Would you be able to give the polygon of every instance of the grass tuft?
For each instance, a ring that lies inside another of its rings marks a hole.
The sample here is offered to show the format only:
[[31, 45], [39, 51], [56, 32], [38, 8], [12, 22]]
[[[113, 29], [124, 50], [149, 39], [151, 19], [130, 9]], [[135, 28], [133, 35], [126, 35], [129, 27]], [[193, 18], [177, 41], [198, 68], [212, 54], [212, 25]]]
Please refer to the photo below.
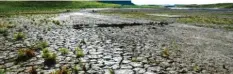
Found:
[[16, 63], [20, 62], [25, 61], [33, 57], [35, 57], [35, 51], [31, 49], [23, 48], [21, 49], [18, 50], [17, 60], [16, 58]]
[[7, 28], [3, 27], [1, 28], [0, 29], [0, 34], [2, 34], [4, 36], [8, 36], [8, 33]]
[[66, 66], [62, 66], [62, 68], [53, 72], [49, 73], [52, 74], [71, 74], [71, 72]]
[[62, 54], [63, 55], [68, 54], [69, 50], [66, 48], [59, 48], [59, 50]]
[[41, 50], [47, 47], [49, 47], [49, 45], [47, 41], [40, 41], [34, 45], [33, 48], [37, 50]]
[[77, 58], [84, 57], [85, 54], [84, 54], [82, 49], [79, 47], [78, 47], [74, 50], [76, 50], [76, 56]]
[[56, 56], [57, 58], [56, 54], [49, 51], [48, 48], [44, 48], [42, 51], [42, 58], [44, 58], [45, 62], [44, 60], [44, 64], [50, 66], [55, 64], [56, 62]]
[[19, 32], [14, 34], [14, 39], [17, 40], [22, 40], [26, 37], [24, 33], [23, 32]]
[[110, 74], [115, 74], [114, 70], [112, 69], [108, 69]]
[[0, 74], [6, 74], [6, 71], [4, 69], [0, 69]]
[[162, 52], [162, 56], [168, 58], [170, 54], [169, 53], [169, 49], [166, 47], [164, 47]]

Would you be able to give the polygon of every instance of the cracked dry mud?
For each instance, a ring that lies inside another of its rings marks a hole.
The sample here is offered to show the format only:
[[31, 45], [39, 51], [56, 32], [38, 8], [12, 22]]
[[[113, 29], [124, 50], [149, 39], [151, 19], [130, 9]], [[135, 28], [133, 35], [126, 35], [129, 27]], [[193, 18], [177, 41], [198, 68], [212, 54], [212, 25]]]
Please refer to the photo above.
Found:
[[[94, 13], [90, 13], [92, 9], [88, 9], [77, 12], [63, 13], [55, 16], [47, 18], [46, 15], [33, 15], [28, 18], [23, 16], [12, 18], [8, 18], [11, 22], [18, 23], [15, 28], [7, 30], [11, 33], [6, 38], [2, 36], [0, 38], [1, 42], [0, 49], [0, 68], [8, 70], [7, 74], [23, 74], [28, 73], [28, 69], [33, 65], [39, 73], [47, 74], [58, 69], [65, 64], [69, 68], [73, 68], [73, 66], [81, 62], [85, 64], [87, 71], [79, 71], [80, 74], [110, 74], [109, 68], [114, 70], [115, 74], [182, 74], [180, 73], [189, 74], [194, 74], [198, 73], [203, 74], [229, 74], [233, 73], [233, 51], [233, 32], [220, 29], [216, 29], [200, 27], [185, 24], [173, 23], [168, 25], [162, 26], [156, 24], [148, 25], [126, 26], [124, 28], [114, 27], [97, 27], [93, 25], [107, 23], [105, 24], [134, 23], [134, 22], [141, 23], [145, 23], [152, 22], [149, 20], [144, 20], [128, 18], [124, 18], [116, 16], [106, 16]], [[48, 67], [43, 64], [44, 60], [41, 55], [42, 51], [36, 52], [36, 57], [15, 65], [13, 59], [17, 58], [17, 52], [18, 48], [30, 46], [41, 39], [49, 43], [49, 49], [57, 54], [56, 64], [52, 67]], [[13, 34], [21, 29], [26, 35], [26, 39], [19, 41], [12, 41], [13, 37]], [[84, 52], [85, 56], [79, 59], [77, 59], [74, 53], [75, 49], [78, 45]], [[89, 24], [92, 28], [73, 29], [74, 24]], [[57, 20], [61, 22], [61, 25], [56, 25], [51, 22], [41, 22], [40, 19]], [[62, 47], [68, 48], [70, 52], [66, 55], [61, 54], [58, 49]], [[169, 57], [164, 57], [162, 53], [164, 52], [163, 48], [169, 48]], [[35, 18], [34, 22], [29, 18]]]

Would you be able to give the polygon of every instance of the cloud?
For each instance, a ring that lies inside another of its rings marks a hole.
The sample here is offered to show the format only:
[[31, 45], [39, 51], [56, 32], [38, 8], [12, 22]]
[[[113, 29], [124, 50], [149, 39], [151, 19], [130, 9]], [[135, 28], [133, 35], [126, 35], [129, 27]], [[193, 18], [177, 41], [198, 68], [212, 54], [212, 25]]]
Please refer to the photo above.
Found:
[[233, 0], [131, 0], [132, 2], [133, 3], [139, 5], [146, 5], [161, 4], [207, 4], [222, 3], [233, 3]]

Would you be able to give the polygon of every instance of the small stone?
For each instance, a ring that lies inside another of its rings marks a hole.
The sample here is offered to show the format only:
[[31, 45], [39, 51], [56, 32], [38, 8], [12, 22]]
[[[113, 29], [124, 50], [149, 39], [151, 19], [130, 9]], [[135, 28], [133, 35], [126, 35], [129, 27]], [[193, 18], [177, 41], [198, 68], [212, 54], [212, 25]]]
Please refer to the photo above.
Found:
[[117, 61], [115, 62], [120, 62], [122, 59], [122, 57], [114, 57], [113, 60]]
[[115, 64], [111, 67], [114, 69], [119, 69], [121, 67], [117, 64]]
[[116, 64], [116, 62], [108, 61], [104, 61], [104, 65], [111, 66], [115, 64]]
[[130, 60], [123, 60], [122, 62], [123, 64], [127, 64], [131, 62]]
[[155, 74], [157, 73], [149, 72], [147, 72], [145, 73], [143, 74]]
[[134, 74], [133, 70], [127, 69], [121, 69], [119, 70], [115, 70], [115, 73], [118, 74]]
[[140, 74], [142, 73], [145, 73], [147, 71], [145, 69], [141, 68], [134, 68], [133, 70], [137, 71], [135, 72]]
[[123, 64], [125, 65], [121, 65], [121, 68], [126, 69], [132, 69], [133, 67], [132, 66], [128, 64]]
[[132, 65], [134, 67], [143, 67], [142, 64], [141, 64], [137, 62], [131, 62], [130, 65]]
[[103, 59], [107, 60], [111, 60], [112, 58], [112, 56], [108, 55], [109, 56], [104, 56]]
[[12, 67], [14, 64], [14, 62], [9, 62], [11, 63], [6, 63], [5, 66], [7, 68]]

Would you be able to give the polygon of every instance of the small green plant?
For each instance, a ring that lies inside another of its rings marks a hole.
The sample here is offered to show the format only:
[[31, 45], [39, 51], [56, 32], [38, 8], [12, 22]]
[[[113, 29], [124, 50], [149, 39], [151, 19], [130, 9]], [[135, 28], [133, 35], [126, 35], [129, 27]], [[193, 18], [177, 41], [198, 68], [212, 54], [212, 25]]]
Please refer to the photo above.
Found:
[[25, 34], [23, 32], [19, 32], [14, 34], [14, 39], [17, 40], [23, 40], [25, 38]]
[[77, 74], [79, 73], [77, 72], [82, 70], [80, 65], [76, 65], [75, 64], [74, 69], [75, 74]]
[[197, 72], [200, 71], [200, 67], [198, 65], [194, 65], [193, 67], [193, 71]]
[[84, 57], [84, 54], [82, 49], [78, 47], [74, 50], [76, 50], [76, 56], [77, 58]]
[[111, 74], [115, 74], [114, 70], [113, 69], [109, 69], [109, 73]]
[[59, 50], [62, 54], [63, 55], [68, 54], [69, 50], [66, 48], [59, 48]]
[[3, 27], [1, 28], [0, 29], [0, 34], [2, 34], [7, 31], [7, 28]]
[[6, 74], [6, 71], [4, 69], [0, 69], [0, 74]]
[[53, 72], [49, 73], [52, 74], [71, 74], [71, 72], [66, 66], [62, 66], [62, 68]]
[[40, 41], [37, 43], [36, 44], [34, 48], [38, 50], [41, 50], [49, 46], [48, 42], [46, 41]]
[[49, 66], [54, 65], [56, 62], [56, 54], [49, 51], [48, 48], [44, 48], [42, 51], [42, 58], [44, 58], [45, 62], [44, 60], [44, 64], [48, 65]]
[[35, 56], [35, 51], [31, 49], [23, 48], [21, 49], [20, 50], [19, 48], [17, 57], [16, 61], [17, 63], [23, 61], [25, 61]]
[[169, 55], [169, 49], [166, 47], [164, 47], [162, 52], [162, 56], [165, 57], [169, 57], [170, 53]]
[[61, 25], [61, 23], [57, 20], [53, 20], [52, 22], [57, 25]]
[[3, 27], [4, 28], [0, 28], [0, 34], [4, 35], [2, 36], [7, 36], [8, 34], [7, 28]]

